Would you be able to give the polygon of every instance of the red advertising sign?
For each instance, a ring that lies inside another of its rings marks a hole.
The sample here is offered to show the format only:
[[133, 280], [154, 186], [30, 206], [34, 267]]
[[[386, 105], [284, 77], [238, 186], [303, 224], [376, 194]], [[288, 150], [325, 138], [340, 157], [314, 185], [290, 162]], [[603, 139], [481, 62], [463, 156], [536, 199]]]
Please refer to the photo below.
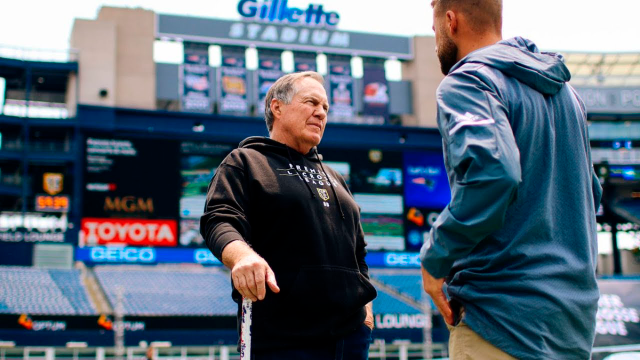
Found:
[[100, 218], [84, 218], [82, 221], [82, 226], [80, 234], [80, 244], [85, 245], [130, 245], [153, 246], [177, 246], [177, 220], [171, 220], [124, 219]]

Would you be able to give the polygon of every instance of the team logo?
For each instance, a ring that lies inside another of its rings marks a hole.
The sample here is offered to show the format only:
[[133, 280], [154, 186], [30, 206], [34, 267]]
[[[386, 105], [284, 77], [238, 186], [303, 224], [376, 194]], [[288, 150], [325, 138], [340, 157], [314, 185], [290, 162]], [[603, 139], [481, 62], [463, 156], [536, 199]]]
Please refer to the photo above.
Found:
[[20, 325], [26, 329], [31, 330], [33, 329], [33, 322], [30, 317], [26, 314], [21, 314], [21, 315], [18, 320], [19, 325]]
[[44, 173], [43, 178], [43, 188], [45, 192], [52, 196], [56, 195], [63, 190], [63, 175], [60, 173]]
[[324, 201], [328, 201], [329, 199], [329, 195], [326, 189], [317, 188], [317, 190], [321, 199]]

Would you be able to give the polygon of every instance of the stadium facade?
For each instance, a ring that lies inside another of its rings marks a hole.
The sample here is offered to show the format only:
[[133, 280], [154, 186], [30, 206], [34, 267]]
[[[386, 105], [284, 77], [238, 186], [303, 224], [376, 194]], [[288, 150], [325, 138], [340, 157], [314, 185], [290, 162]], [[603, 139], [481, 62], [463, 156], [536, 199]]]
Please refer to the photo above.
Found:
[[[36, 346], [45, 332], [49, 346], [76, 340], [103, 347], [113, 345], [113, 316], [118, 300], [118, 288], [123, 288], [128, 343], [165, 337], [177, 344], [233, 343], [235, 331], [228, 276], [204, 246], [197, 229], [209, 180], [226, 154], [247, 136], [266, 134], [263, 99], [270, 85], [282, 74], [285, 61], [290, 71], [318, 70], [324, 73], [331, 108], [330, 119], [320, 150], [327, 163], [345, 177], [362, 211], [362, 221], [369, 245], [368, 261], [381, 295], [377, 302], [377, 336], [386, 340], [407, 339], [420, 343], [427, 322], [422, 313], [417, 251], [436, 216], [447, 204], [450, 196], [435, 119], [435, 92], [442, 77], [432, 37], [408, 37], [340, 31], [340, 9], [326, 9], [316, 4], [294, 9], [281, 0], [263, 4], [244, 0], [238, 2], [238, 21], [159, 14], [147, 10], [103, 7], [95, 19], [76, 19], [69, 42], [74, 51], [56, 54], [0, 47], [0, 265], [4, 296], [0, 295], [0, 339]], [[566, 60], [574, 76], [572, 82], [587, 104], [594, 163], [607, 191], [598, 220], [615, 245], [619, 232], [634, 237], [640, 214], [640, 54], [567, 54]], [[635, 254], [612, 247], [611, 255], [601, 255], [601, 274], [637, 272]], [[161, 43], [180, 50], [181, 59], [171, 64], [154, 61], [154, 47]], [[52, 304], [43, 299], [50, 293], [40, 291], [28, 300], [19, 289], [32, 288], [24, 279], [56, 289]], [[402, 80], [388, 80], [384, 62], [401, 60]], [[435, 317], [432, 341], [447, 341], [442, 321]], [[619, 324], [603, 323], [601, 336], [620, 335]], [[627, 338], [635, 330], [636, 320], [623, 322]], [[201, 283], [217, 284], [198, 292], [194, 290]], [[168, 308], [159, 308], [155, 302], [164, 297]], [[149, 283], [161, 285], [144, 290]]]

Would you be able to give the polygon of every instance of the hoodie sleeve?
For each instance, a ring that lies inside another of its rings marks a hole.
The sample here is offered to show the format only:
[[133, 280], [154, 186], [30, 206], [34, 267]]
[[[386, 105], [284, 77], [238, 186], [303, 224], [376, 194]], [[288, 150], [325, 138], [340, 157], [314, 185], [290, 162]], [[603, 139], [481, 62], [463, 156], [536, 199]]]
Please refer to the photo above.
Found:
[[422, 247], [420, 256], [423, 267], [435, 278], [446, 277], [454, 262], [470, 253], [479, 242], [503, 226], [507, 209], [516, 196], [521, 177], [520, 156], [509, 121], [507, 111], [495, 91], [478, 77], [478, 71], [456, 71], [444, 79], [437, 93], [439, 127], [443, 140], [444, 152], [451, 188], [451, 201], [439, 216], [431, 230], [429, 238]]
[[236, 240], [245, 241], [250, 240], [250, 227], [248, 219], [248, 208], [247, 189], [244, 172], [241, 167], [229, 164], [225, 161], [218, 168], [209, 186], [204, 212], [200, 222], [200, 231], [208, 247], [216, 258], [222, 261], [222, 252], [226, 245]]

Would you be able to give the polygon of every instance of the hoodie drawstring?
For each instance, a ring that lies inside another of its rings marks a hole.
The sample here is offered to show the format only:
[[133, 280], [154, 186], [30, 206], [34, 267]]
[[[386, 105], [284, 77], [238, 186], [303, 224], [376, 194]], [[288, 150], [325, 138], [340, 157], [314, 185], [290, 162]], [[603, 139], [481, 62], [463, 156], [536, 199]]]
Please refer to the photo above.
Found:
[[340, 212], [341, 216], [343, 220], [345, 219], [345, 215], [341, 206], [341, 204], [338, 197], [335, 189], [330, 179], [329, 178], [328, 174], [324, 169], [322, 161], [320, 160], [320, 156], [318, 153], [317, 148], [314, 147], [315, 153], [321, 168], [323, 172], [327, 178], [327, 182], [328, 182], [330, 187], [332, 190], [335, 200], [336, 198], [336, 203]]
[[[297, 169], [297, 168], [293, 163], [293, 161], [290, 150], [288, 146], [286, 146], [287, 151], [289, 160], [291, 165], [296, 172], [296, 173], [305, 184], [309, 191], [313, 199], [316, 197], [309, 185], [308, 183], [300, 173]], [[317, 154], [317, 149], [316, 152]]]

